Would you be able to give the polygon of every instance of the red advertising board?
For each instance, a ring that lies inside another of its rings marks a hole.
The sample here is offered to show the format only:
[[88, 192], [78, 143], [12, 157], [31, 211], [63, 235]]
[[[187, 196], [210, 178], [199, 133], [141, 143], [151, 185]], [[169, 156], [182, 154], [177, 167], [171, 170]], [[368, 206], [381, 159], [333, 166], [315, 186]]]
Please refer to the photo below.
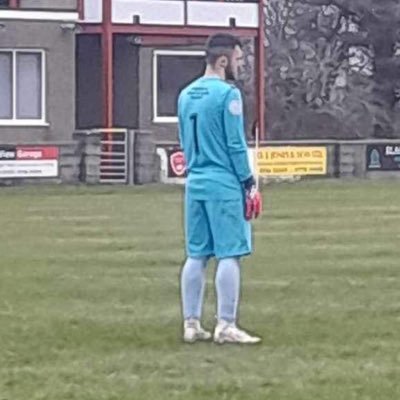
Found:
[[2, 145], [0, 147], [0, 179], [5, 178], [35, 178], [58, 177], [58, 167], [59, 151], [58, 147], [52, 146], [24, 146]]

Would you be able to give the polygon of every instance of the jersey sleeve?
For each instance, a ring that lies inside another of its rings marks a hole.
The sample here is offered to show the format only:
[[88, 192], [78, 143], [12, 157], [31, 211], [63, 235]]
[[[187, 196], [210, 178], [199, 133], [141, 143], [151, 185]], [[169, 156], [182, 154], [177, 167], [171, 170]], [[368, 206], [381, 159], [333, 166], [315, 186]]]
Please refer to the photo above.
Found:
[[252, 176], [248, 155], [247, 144], [245, 139], [243, 115], [243, 103], [240, 91], [236, 88], [230, 90], [225, 99], [223, 107], [224, 127], [227, 140], [228, 153], [235, 172], [240, 182], [243, 182]]
[[183, 124], [182, 111], [182, 107], [181, 103], [182, 103], [181, 99], [182, 95], [180, 95], [178, 99], [177, 105], [178, 123], [178, 135], [180, 146], [182, 149], [183, 147], [183, 128], [184, 128]]

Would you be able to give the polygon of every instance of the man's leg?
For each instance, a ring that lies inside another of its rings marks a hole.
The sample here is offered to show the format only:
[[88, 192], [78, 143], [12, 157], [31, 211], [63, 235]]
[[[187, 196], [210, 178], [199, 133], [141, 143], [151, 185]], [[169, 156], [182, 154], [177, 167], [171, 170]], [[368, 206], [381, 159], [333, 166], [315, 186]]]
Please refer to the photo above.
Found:
[[199, 201], [186, 196], [185, 207], [185, 228], [186, 250], [188, 257], [182, 270], [181, 277], [181, 289], [182, 305], [184, 321], [184, 340], [187, 342], [194, 342], [197, 340], [205, 340], [211, 337], [210, 333], [203, 330], [200, 324], [206, 278], [206, 266], [208, 258], [213, 255], [213, 246], [212, 239], [209, 228], [209, 224], [203, 201]]
[[236, 324], [238, 307], [240, 294], [240, 269], [239, 258], [224, 258], [219, 262], [216, 276], [217, 306], [217, 312], [218, 322], [214, 334], [214, 341], [218, 343], [233, 343], [252, 344], [260, 342], [260, 338], [256, 336], [252, 336], [243, 330], [239, 329]]
[[232, 323], [236, 322], [237, 312], [240, 293], [240, 270], [239, 259], [235, 258], [226, 258], [219, 261], [215, 280], [218, 304], [217, 305], [217, 312], [218, 320], [223, 320]]
[[251, 228], [249, 222], [244, 219], [244, 206], [243, 201], [237, 200], [228, 201], [208, 202], [207, 207], [209, 212], [214, 243], [215, 254], [219, 261], [216, 276], [217, 307], [218, 321], [214, 336], [214, 340], [218, 343], [230, 342], [231, 343], [256, 343], [260, 341], [260, 338], [252, 336], [240, 329], [236, 326], [239, 300], [240, 294], [240, 257], [252, 253], [251, 238]]
[[181, 277], [181, 290], [183, 314], [185, 320], [192, 319], [201, 320], [203, 298], [206, 279], [206, 269], [207, 257], [197, 258], [188, 257], [182, 270]]
[[206, 269], [207, 259], [206, 257], [198, 258], [188, 257], [182, 270], [181, 277], [181, 292], [184, 321], [184, 333], [183, 338], [185, 342], [192, 343], [198, 340], [207, 340], [211, 338], [211, 333], [206, 331], [202, 328], [200, 323], [202, 312], [203, 301], [206, 278]]

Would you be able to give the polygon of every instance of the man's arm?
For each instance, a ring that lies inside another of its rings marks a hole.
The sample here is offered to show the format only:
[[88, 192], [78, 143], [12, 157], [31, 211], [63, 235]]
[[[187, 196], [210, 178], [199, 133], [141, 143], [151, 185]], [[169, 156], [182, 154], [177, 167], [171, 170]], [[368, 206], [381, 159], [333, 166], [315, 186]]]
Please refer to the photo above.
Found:
[[224, 125], [227, 142], [229, 156], [233, 167], [238, 178], [241, 183], [245, 184], [247, 180], [252, 180], [252, 175], [248, 155], [247, 144], [245, 138], [243, 116], [243, 104], [240, 91], [236, 88], [230, 90], [225, 99], [224, 106]]
[[230, 90], [226, 98], [224, 106], [224, 123], [227, 141], [229, 156], [235, 172], [243, 186], [246, 196], [245, 213], [245, 217], [248, 221], [253, 218], [257, 218], [262, 212], [262, 200], [261, 195], [258, 191], [254, 178], [251, 172], [244, 130], [242, 97], [239, 90], [237, 88]]
[[178, 101], [177, 107], [178, 121], [178, 133], [179, 141], [181, 149], [183, 149], [183, 120], [181, 114], [182, 110], [181, 109], [181, 96], [179, 96]]

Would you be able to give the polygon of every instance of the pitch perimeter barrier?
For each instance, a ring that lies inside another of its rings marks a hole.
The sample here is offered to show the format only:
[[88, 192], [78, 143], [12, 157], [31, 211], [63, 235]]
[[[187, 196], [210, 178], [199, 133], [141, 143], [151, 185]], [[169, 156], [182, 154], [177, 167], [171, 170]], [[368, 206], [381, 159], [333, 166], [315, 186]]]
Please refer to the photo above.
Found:
[[[350, 178], [352, 177], [373, 179], [390, 178], [400, 179], [400, 139], [379, 139], [375, 140], [343, 141], [329, 140], [279, 141], [266, 141], [260, 143], [257, 153], [254, 142], [249, 142], [249, 156], [252, 168], [262, 177], [272, 179], [286, 177], [308, 177]], [[183, 153], [176, 142], [157, 142], [157, 153], [160, 158], [160, 181], [167, 183], [183, 183], [185, 176], [185, 163]]]
[[[155, 142], [152, 132], [117, 128], [115, 129], [98, 129], [75, 132], [70, 142], [8, 143], [0, 144], [0, 185], [79, 183], [94, 184], [145, 184], [159, 181], [167, 183], [183, 183], [186, 171], [184, 155], [177, 142]], [[324, 140], [290, 141], [274, 141], [262, 142], [256, 152], [253, 142], [249, 142], [249, 156], [253, 170], [265, 179], [308, 178], [320, 177], [337, 178], [361, 178], [374, 179], [389, 178], [400, 179], [400, 139], [381, 139], [377, 140], [343, 141]]]

